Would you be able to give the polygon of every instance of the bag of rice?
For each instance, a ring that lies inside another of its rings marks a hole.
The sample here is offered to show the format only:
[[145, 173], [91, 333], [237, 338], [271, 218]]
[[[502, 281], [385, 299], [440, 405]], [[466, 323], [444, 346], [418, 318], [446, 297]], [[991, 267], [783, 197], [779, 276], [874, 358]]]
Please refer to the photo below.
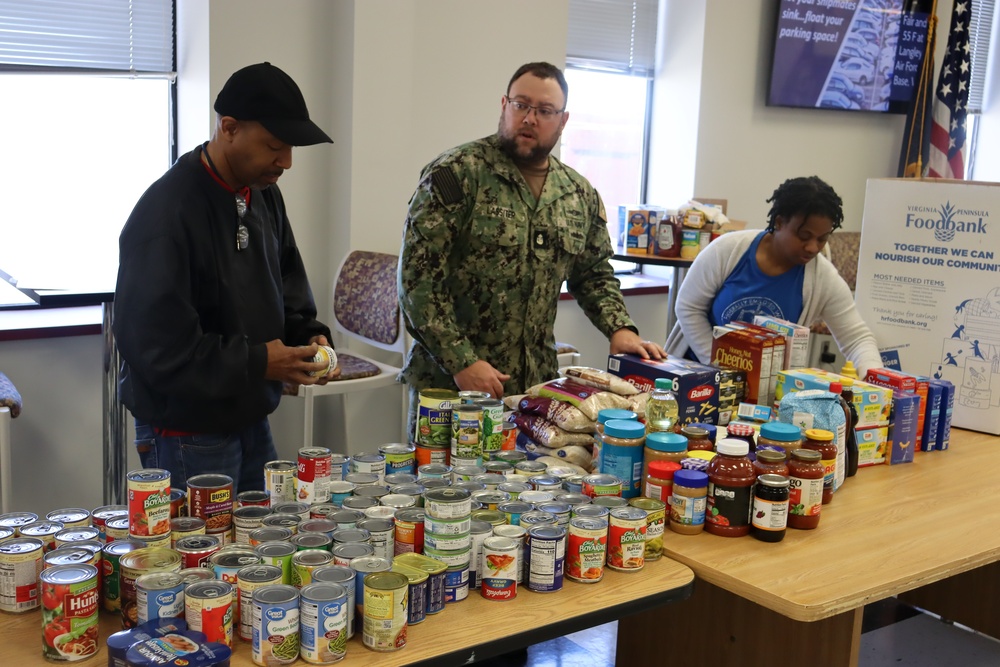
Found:
[[545, 464], [550, 467], [556, 466], [560, 468], [571, 467], [576, 474], [583, 475], [588, 473], [590, 470], [567, 462], [563, 459], [547, 456], [542, 456], [534, 459]]
[[643, 392], [629, 397], [630, 405], [628, 409], [636, 413], [640, 421], [645, 421], [645, 415], [646, 405], [650, 395], [648, 392]]
[[578, 366], [571, 366], [560, 369], [560, 372], [582, 384], [618, 394], [624, 396], [629, 396], [639, 393], [638, 389], [629, 382], [608, 372], [593, 368]]
[[552, 448], [557, 448], [573, 444], [589, 444], [593, 442], [592, 435], [581, 433], [572, 433], [565, 431], [549, 421], [539, 416], [520, 413], [512, 413], [509, 420], [516, 424], [521, 431], [527, 434], [537, 443]]
[[590, 449], [586, 447], [578, 445], [570, 445], [553, 450], [553, 455], [558, 458], [566, 462], [582, 467], [588, 467], [592, 464], [593, 459]]
[[596, 421], [598, 412], [603, 409], [613, 408], [624, 409], [629, 409], [629, 399], [614, 393], [583, 385], [567, 378], [562, 378], [531, 387], [528, 391], [528, 396], [539, 396], [551, 398], [568, 403], [576, 407], [588, 418]]
[[523, 396], [520, 401], [511, 409], [546, 418], [564, 430], [572, 432], [591, 433], [596, 432], [596, 422], [589, 419], [577, 408], [569, 404], [551, 398]]
[[528, 396], [525, 394], [517, 394], [515, 395], [510, 395], [506, 396], [501, 400], [504, 402], [506, 410], [519, 410], [518, 405], [521, 400]]

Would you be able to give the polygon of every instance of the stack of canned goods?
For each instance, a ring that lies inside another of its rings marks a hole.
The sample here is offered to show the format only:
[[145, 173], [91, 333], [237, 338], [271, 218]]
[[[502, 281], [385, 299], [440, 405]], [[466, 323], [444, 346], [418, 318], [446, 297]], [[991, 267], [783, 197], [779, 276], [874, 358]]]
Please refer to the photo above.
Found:
[[423, 553], [445, 564], [447, 568], [445, 583], [445, 602], [457, 602], [467, 598], [469, 591], [469, 576], [472, 548], [470, 531], [472, 506], [471, 494], [467, 489], [443, 487], [424, 492], [424, 508]]

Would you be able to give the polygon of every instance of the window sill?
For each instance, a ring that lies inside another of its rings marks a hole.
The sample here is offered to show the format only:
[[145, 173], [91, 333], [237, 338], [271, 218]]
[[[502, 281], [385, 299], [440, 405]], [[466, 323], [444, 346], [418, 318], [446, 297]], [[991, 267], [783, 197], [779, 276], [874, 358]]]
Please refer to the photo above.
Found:
[[[621, 291], [624, 297], [648, 295], [668, 295], [671, 281], [644, 274], [618, 274], [617, 277], [621, 284]], [[565, 283], [561, 287], [560, 301], [572, 300], [573, 296], [568, 291]]]
[[56, 308], [35, 308], [0, 310], [0, 341], [25, 340], [90, 335], [99, 335], [102, 331], [102, 306], [91, 306]]

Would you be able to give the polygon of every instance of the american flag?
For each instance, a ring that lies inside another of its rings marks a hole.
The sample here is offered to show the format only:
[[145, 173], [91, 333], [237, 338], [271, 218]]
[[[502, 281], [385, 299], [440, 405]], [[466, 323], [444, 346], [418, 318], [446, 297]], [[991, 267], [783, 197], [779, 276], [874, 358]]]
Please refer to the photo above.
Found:
[[947, 48], [942, 64], [933, 106], [933, 120], [929, 156], [926, 175], [935, 178], [964, 179], [964, 155], [965, 151], [967, 107], [971, 72], [969, 30], [972, 0], [960, 0], [955, 2], [953, 10]]

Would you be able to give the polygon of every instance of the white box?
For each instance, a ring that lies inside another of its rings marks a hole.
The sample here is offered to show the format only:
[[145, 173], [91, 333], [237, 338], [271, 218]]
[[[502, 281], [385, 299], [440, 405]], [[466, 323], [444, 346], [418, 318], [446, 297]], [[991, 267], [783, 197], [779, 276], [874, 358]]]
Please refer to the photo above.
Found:
[[784, 369], [797, 369], [809, 366], [809, 353], [810, 331], [808, 327], [770, 316], [754, 315], [754, 323], [781, 334], [785, 337], [786, 341], [784, 364]]
[[1000, 184], [926, 179], [870, 179], [867, 184], [856, 294], [857, 309], [876, 335], [885, 366], [952, 382], [956, 388], [952, 425], [1000, 435], [1000, 319]]

